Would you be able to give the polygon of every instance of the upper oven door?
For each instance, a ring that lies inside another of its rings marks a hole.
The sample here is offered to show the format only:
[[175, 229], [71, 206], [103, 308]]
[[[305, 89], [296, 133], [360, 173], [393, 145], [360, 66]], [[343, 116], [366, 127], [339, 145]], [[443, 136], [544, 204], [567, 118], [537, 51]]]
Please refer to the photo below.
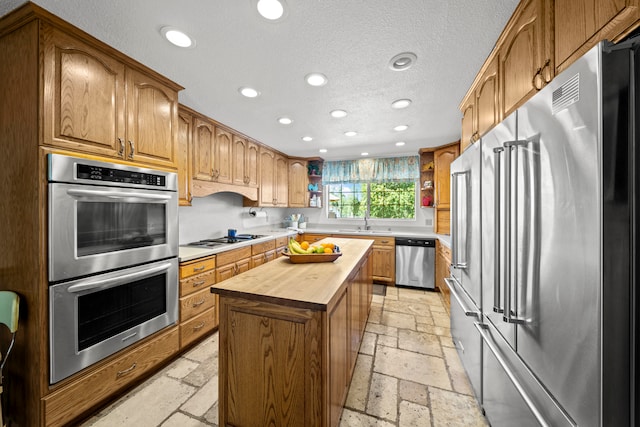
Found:
[[114, 187], [57, 183], [49, 183], [49, 281], [54, 282], [171, 257], [178, 256], [177, 193], [172, 191], [160, 191]]

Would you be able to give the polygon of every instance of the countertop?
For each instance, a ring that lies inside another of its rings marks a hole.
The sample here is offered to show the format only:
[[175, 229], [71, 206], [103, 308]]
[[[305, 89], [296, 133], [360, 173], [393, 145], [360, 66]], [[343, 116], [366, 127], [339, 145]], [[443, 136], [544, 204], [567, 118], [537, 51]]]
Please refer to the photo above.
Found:
[[380, 236], [428, 238], [437, 238], [441, 243], [450, 248], [451, 246], [451, 236], [429, 232], [401, 230], [363, 230], [340, 228], [338, 230], [326, 227], [317, 227], [319, 228], [295, 229], [271, 229], [251, 230], [252, 234], [264, 235], [265, 237], [227, 245], [222, 245], [212, 248], [202, 248], [183, 246], [179, 246], [179, 261], [184, 262], [247, 246], [281, 237], [295, 236], [296, 234], [303, 233], [340, 235], [348, 235], [369, 236], [373, 237]]
[[221, 296], [236, 297], [275, 303], [282, 305], [319, 310], [326, 310], [351, 273], [356, 268], [363, 257], [372, 246], [374, 241], [370, 239], [348, 239], [333, 237], [329, 239], [341, 247], [342, 255], [333, 262], [294, 264], [286, 257], [282, 257], [211, 286], [211, 291]]

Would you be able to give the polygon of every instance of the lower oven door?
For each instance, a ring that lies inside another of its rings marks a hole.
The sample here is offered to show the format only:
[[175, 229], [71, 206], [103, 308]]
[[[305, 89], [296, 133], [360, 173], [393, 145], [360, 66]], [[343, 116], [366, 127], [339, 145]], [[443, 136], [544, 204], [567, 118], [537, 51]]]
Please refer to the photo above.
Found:
[[55, 383], [108, 356], [176, 322], [178, 315], [178, 258], [165, 260], [54, 285], [49, 287], [50, 345], [50, 382]]

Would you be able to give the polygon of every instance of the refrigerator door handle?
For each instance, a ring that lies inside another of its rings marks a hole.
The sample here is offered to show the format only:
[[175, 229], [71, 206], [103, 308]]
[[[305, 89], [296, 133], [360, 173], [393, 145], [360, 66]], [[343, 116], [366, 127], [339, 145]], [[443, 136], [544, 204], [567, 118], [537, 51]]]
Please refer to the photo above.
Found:
[[493, 340], [487, 332], [488, 326], [479, 322], [475, 322], [474, 325], [481, 335], [482, 339], [503, 369], [525, 402], [527, 406], [531, 411], [541, 426], [547, 427], [551, 425], [546, 421], [534, 402], [511, 369], [509, 365], [493, 342]]
[[[453, 206], [452, 213], [452, 235], [453, 235], [452, 268], [463, 269], [467, 269], [466, 250], [465, 246], [464, 256], [461, 256], [462, 249], [462, 245], [466, 245], [467, 239], [468, 223], [469, 219], [467, 210], [469, 205], [468, 202], [469, 195], [468, 186], [468, 171], [456, 172], [451, 175], [452, 201]], [[458, 180], [462, 177], [464, 181], [462, 187], [464, 194], [460, 198], [460, 193], [461, 189]], [[460, 235], [460, 227], [461, 221], [464, 225], [464, 232], [465, 236], [463, 240]], [[463, 199], [463, 205], [459, 202]], [[461, 219], [461, 213], [463, 214]]]
[[470, 317], [476, 317], [476, 319], [479, 319], [480, 315], [478, 311], [472, 310], [464, 300], [460, 294], [461, 293], [467, 293], [461, 289], [459, 291], [457, 282], [453, 279], [449, 278], [444, 278], [445, 281], [449, 288], [451, 293], [454, 297], [457, 302], [464, 312], [465, 316]]
[[525, 323], [525, 320], [518, 317], [516, 312], [512, 310], [512, 288], [517, 286], [517, 244], [514, 240], [517, 236], [512, 227], [517, 227], [513, 217], [517, 218], [518, 214], [517, 207], [513, 208], [511, 203], [513, 187], [517, 188], [517, 173], [514, 179], [512, 169], [512, 152], [515, 153], [515, 157], [516, 169], [518, 162], [518, 147], [527, 145], [528, 141], [524, 140], [507, 141], [503, 145], [506, 150], [505, 169], [505, 204], [506, 208], [505, 217], [505, 241], [507, 246], [506, 250], [505, 275], [504, 310], [503, 321], [509, 323]]
[[504, 313], [504, 308], [500, 305], [501, 294], [500, 271], [501, 267], [500, 258], [501, 252], [500, 241], [501, 237], [500, 232], [500, 226], [501, 220], [500, 213], [500, 209], [501, 159], [501, 155], [504, 150], [501, 146], [493, 150], [495, 158], [494, 194], [494, 264], [494, 294], [493, 311], [497, 313]]

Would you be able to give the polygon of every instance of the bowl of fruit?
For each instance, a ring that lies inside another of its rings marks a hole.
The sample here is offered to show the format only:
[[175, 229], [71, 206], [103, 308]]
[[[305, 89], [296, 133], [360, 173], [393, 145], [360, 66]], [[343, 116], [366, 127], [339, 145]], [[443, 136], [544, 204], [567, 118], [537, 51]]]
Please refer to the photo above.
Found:
[[292, 263], [305, 263], [328, 262], [332, 262], [342, 255], [338, 246], [332, 243], [320, 243], [312, 245], [305, 241], [298, 243], [295, 239], [291, 238], [288, 245], [288, 251], [283, 252], [285, 256], [287, 256]]

